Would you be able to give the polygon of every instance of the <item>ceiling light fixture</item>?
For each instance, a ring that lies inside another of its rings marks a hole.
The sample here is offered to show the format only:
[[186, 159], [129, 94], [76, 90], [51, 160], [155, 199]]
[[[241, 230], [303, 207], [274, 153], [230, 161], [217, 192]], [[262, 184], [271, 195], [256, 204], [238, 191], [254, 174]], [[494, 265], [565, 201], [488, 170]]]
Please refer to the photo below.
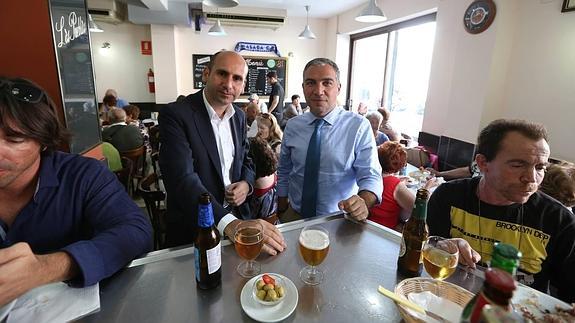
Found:
[[208, 6], [217, 7], [234, 7], [239, 5], [239, 0], [203, 0], [203, 4]]
[[316, 38], [315, 34], [311, 31], [309, 24], [309, 10], [310, 6], [308, 5], [305, 6], [306, 12], [306, 25], [304, 29], [300, 34], [298, 38], [301, 39], [314, 39]]
[[217, 19], [216, 23], [209, 29], [208, 34], [208, 35], [215, 36], [226, 36], [227, 34], [225, 30], [223, 28], [219, 19]]
[[88, 23], [89, 31], [92, 32], [103, 32], [104, 30], [99, 27], [94, 21], [91, 15], [89, 13], [88, 15]]
[[354, 19], [359, 22], [372, 23], [382, 22], [388, 19], [387, 18], [381, 9], [377, 5], [375, 0], [369, 0], [367, 7], [362, 10], [360, 14]]

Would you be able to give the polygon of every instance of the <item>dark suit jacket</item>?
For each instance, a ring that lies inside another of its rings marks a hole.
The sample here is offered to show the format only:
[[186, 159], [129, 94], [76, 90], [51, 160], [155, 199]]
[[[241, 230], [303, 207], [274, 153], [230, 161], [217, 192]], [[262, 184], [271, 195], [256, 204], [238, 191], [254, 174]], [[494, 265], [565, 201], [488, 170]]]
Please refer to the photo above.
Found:
[[[202, 97], [202, 90], [178, 102], [171, 103], [159, 113], [160, 137], [160, 153], [159, 160], [163, 178], [167, 193], [168, 222], [167, 243], [169, 247], [193, 242], [197, 226], [198, 199], [202, 193], [207, 192], [211, 195], [215, 224], [230, 211], [222, 207], [225, 191], [218, 152], [214, 134], [207, 110]], [[253, 187], [255, 179], [255, 174], [252, 162], [248, 156], [249, 144], [246, 135], [246, 126], [245, 115], [242, 110], [234, 106], [235, 114], [230, 120], [235, 149], [235, 154], [231, 174], [231, 183], [245, 180]], [[235, 209], [241, 219], [251, 218], [248, 202]]]

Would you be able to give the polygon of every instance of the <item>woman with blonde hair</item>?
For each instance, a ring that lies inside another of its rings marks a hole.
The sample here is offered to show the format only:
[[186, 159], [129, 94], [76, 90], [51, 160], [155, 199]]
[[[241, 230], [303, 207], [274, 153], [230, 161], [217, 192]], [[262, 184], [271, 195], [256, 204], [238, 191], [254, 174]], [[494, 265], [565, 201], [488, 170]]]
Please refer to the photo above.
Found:
[[274, 115], [269, 113], [263, 113], [256, 118], [258, 129], [258, 136], [266, 140], [274, 152], [279, 155], [281, 148], [281, 143], [283, 134]]
[[[384, 188], [381, 199], [381, 204], [373, 206], [370, 210], [370, 214], [369, 219], [387, 227], [397, 230], [401, 230], [402, 224], [409, 219], [412, 210], [415, 202], [415, 194], [409, 190], [402, 180], [394, 175], [396, 173], [407, 164], [407, 154], [402, 145], [394, 141], [387, 141], [378, 147], [378, 155], [380, 164], [382, 168], [383, 184]], [[426, 189], [435, 184], [435, 179], [431, 179], [425, 185]]]

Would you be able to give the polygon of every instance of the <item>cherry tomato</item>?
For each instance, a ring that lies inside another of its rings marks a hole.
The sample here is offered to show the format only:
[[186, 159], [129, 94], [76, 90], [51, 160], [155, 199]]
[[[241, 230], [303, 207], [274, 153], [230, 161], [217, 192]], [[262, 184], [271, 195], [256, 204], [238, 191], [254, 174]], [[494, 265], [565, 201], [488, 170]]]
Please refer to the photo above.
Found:
[[275, 286], [275, 280], [270, 276], [266, 274], [265, 273], [262, 277], [262, 278], [266, 285], [267, 284], [271, 284]]

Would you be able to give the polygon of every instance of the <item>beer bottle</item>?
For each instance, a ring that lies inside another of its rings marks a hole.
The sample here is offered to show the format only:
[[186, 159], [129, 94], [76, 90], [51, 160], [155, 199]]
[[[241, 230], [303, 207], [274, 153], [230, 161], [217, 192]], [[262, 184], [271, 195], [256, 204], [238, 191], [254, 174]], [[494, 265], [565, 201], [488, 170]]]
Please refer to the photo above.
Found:
[[398, 272], [403, 276], [412, 277], [421, 275], [422, 269], [422, 262], [421, 253], [424, 242], [427, 240], [429, 233], [426, 223], [427, 207], [427, 201], [430, 193], [425, 189], [422, 188], [417, 191], [414, 208], [409, 219], [403, 228], [401, 246], [397, 266]]
[[498, 268], [503, 270], [509, 273], [513, 276], [515, 276], [520, 263], [520, 260], [523, 254], [513, 246], [508, 244], [502, 243], [496, 243], [494, 246], [490, 262], [490, 267], [494, 268]]
[[194, 244], [195, 272], [197, 287], [201, 289], [209, 289], [214, 288], [221, 284], [221, 250], [220, 235], [214, 224], [214, 218], [209, 193], [204, 193], [199, 197], [198, 222], [198, 232]]
[[490, 268], [485, 271], [485, 280], [482, 288], [479, 293], [474, 296], [465, 307], [462, 313], [461, 322], [465, 322], [476, 323], [480, 321], [482, 310], [485, 305], [497, 306], [508, 312], [512, 312], [511, 299], [516, 288], [516, 283], [511, 275], [506, 271], [496, 268]]

